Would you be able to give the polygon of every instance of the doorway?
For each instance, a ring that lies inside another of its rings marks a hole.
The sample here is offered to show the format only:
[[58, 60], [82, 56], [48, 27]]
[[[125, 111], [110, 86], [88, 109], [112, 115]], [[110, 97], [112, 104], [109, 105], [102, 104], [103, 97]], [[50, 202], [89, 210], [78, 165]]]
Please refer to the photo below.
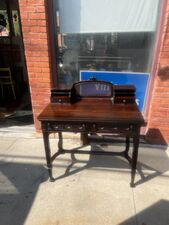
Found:
[[26, 65], [25, 60], [23, 41], [22, 34], [19, 9], [18, 0], [0, 0], [0, 127], [9, 127], [15, 125], [22, 125], [33, 124], [33, 120], [31, 100], [30, 95], [28, 78]]

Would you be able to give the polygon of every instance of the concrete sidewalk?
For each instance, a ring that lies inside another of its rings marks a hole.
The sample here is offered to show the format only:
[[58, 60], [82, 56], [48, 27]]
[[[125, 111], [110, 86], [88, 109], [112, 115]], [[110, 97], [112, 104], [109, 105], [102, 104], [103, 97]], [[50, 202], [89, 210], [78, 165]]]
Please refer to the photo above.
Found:
[[[48, 182], [48, 175], [44, 166], [45, 162], [43, 142], [41, 138], [12, 136], [6, 135], [1, 135], [0, 140], [0, 225], [102, 225], [169, 225], [169, 150], [161, 146], [150, 146], [141, 144], [139, 154], [138, 172], [136, 178], [136, 188], [130, 188], [130, 169], [127, 161], [121, 157], [105, 156], [71, 155], [69, 154], [62, 155], [57, 158], [54, 163], [54, 176], [58, 179], [53, 183]], [[104, 149], [109, 150], [114, 149], [122, 149], [121, 145], [116, 146], [93, 144], [84, 148], [90, 149]], [[79, 146], [79, 141], [76, 139], [65, 139], [64, 144], [64, 148], [71, 148]], [[57, 149], [57, 140], [51, 139], [52, 152]]]

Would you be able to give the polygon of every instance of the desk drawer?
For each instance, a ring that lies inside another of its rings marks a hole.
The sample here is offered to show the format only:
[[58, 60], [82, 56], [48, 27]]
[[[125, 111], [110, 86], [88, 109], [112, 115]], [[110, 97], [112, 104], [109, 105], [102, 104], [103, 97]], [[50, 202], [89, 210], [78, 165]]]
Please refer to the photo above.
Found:
[[128, 125], [119, 125], [111, 124], [113, 125], [102, 123], [96, 123], [92, 122], [90, 123], [74, 122], [64, 122], [66, 123], [60, 122], [49, 122], [47, 123], [48, 127], [48, 131], [52, 132], [53, 131], [74, 132], [86, 132], [91, 133], [89, 132], [103, 133], [107, 133], [122, 134], [131, 133], [132, 131], [132, 126]]
[[68, 123], [52, 122], [48, 122], [48, 131], [57, 131], [72, 132], [84, 132], [86, 131], [86, 127], [84, 123]]
[[108, 132], [115, 133], [125, 133], [129, 131], [130, 130], [129, 127], [125, 127], [121, 128], [112, 126], [98, 126], [98, 132], [106, 132], [110, 133]]

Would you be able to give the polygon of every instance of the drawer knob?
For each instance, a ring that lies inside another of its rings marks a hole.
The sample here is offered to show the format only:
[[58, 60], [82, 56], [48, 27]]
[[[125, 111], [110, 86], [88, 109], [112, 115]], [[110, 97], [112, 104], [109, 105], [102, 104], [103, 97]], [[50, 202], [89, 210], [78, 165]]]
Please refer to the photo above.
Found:
[[85, 128], [85, 124], [83, 124], [78, 128], [81, 130]]
[[92, 127], [95, 131], [96, 128], [96, 124], [93, 124]]

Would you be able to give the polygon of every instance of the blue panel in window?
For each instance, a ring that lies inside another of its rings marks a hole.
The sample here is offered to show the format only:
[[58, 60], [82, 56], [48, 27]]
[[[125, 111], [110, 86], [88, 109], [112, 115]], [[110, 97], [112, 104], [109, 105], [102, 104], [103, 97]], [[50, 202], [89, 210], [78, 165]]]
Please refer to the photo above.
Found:
[[115, 85], [134, 85], [136, 88], [136, 102], [139, 107], [140, 111], [143, 111], [146, 97], [146, 94], [149, 77], [149, 73], [142, 73], [124, 72], [115, 72], [97, 71], [80, 71], [80, 80], [88, 80], [92, 77], [94, 77], [98, 80], [107, 81], [112, 83]]

